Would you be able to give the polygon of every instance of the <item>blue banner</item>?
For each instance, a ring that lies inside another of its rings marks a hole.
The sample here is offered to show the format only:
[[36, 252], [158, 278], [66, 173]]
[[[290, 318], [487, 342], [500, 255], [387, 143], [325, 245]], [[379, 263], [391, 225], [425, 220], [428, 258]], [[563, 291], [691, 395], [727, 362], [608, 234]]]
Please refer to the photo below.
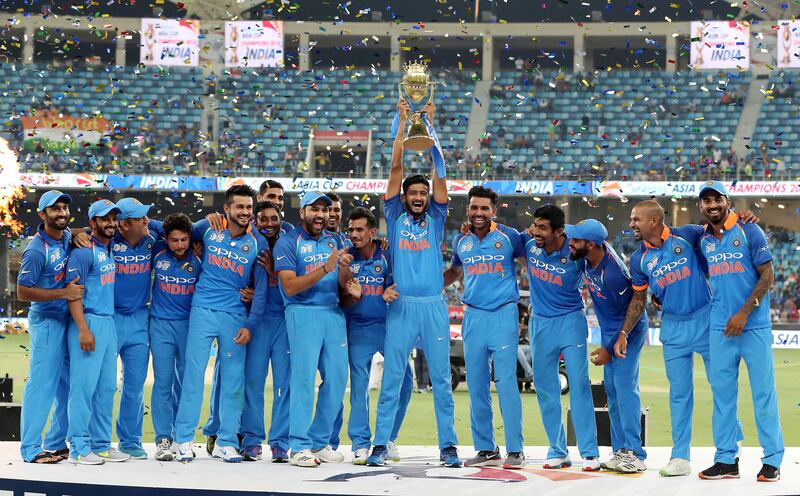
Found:
[[212, 177], [182, 176], [156, 175], [137, 176], [131, 175], [109, 175], [105, 175], [105, 181], [108, 187], [116, 189], [132, 189], [145, 190], [149, 189], [158, 190], [205, 191], [217, 191], [217, 178]]
[[565, 195], [575, 195], [580, 196], [592, 194], [592, 182], [564, 181], [539, 181], [535, 180], [525, 181], [501, 181], [487, 181], [483, 183], [484, 187], [490, 188], [501, 195], [538, 195], [545, 196], [556, 195], [560, 196]]

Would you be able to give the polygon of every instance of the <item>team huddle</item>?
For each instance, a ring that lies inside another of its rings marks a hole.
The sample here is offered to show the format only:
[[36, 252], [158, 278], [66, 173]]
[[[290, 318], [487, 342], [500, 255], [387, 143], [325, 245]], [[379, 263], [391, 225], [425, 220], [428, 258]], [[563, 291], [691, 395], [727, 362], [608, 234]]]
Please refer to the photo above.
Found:
[[[415, 175], [403, 179], [402, 132], [393, 144], [391, 171], [383, 204], [388, 239], [377, 239], [377, 220], [371, 210], [358, 206], [349, 213], [346, 236], [341, 233], [341, 199], [310, 190], [301, 197], [298, 226], [283, 222], [284, 192], [280, 182], [266, 180], [258, 192], [245, 185], [232, 186], [225, 194], [224, 212], [193, 222], [184, 214], [170, 214], [162, 222], [148, 218], [150, 207], [132, 198], [94, 201], [88, 212], [91, 233], [68, 229], [70, 196], [54, 189], [41, 195], [37, 208], [43, 223], [24, 252], [17, 285], [19, 299], [29, 301], [30, 371], [23, 398], [21, 455], [26, 462], [96, 464], [148, 458], [142, 444], [144, 386], [151, 354], [154, 368], [151, 407], [158, 461], [192, 461], [211, 347], [217, 345], [209, 418], [203, 427], [209, 455], [231, 462], [260, 460], [266, 440], [273, 460], [307, 468], [346, 460], [338, 450], [346, 385], [350, 384], [348, 431], [355, 465], [381, 466], [401, 458], [396, 442], [412, 394], [411, 349], [424, 350], [433, 391], [440, 460], [445, 467], [494, 466], [515, 469], [525, 467], [522, 406], [516, 378], [519, 292], [515, 268], [518, 263], [528, 270], [531, 303], [529, 327], [534, 385], [549, 446], [544, 469], [571, 467], [562, 418], [558, 369], [563, 356], [570, 384], [570, 404], [583, 470], [645, 471], [637, 365], [649, 326], [645, 306], [648, 290], [662, 312], [661, 340], [669, 385], [673, 450], [661, 476], [690, 475], [694, 352], [703, 358], [713, 394], [713, 437], [717, 449], [713, 466], [699, 473], [702, 479], [739, 478], [738, 447], [742, 434], [737, 415], [739, 362], [747, 363], [763, 459], [758, 481], [778, 481], [784, 448], [776, 398], [768, 292], [773, 279], [772, 258], [764, 232], [747, 215], [733, 213], [728, 192], [720, 182], [709, 182], [700, 189], [699, 206], [708, 224], [667, 227], [663, 207], [651, 199], [632, 208], [630, 226], [641, 245], [626, 264], [609, 243], [606, 227], [591, 218], [567, 226], [564, 211], [551, 203], [536, 208], [532, 225], [520, 230], [494, 222], [499, 196], [481, 185], [470, 189], [465, 225], [454, 241], [450, 267], [444, 268], [441, 252], [448, 206], [446, 178]], [[463, 277], [465, 312], [462, 327], [475, 457], [462, 461], [458, 454], [449, 366], [449, 319], [442, 289]], [[601, 463], [588, 370], [588, 328], [581, 292], [585, 280], [601, 327], [602, 345], [591, 353], [591, 363], [603, 367], [611, 427], [612, 455]], [[374, 432], [369, 423], [369, 374], [374, 353], [385, 356]], [[494, 381], [503, 419], [506, 454], [502, 456], [495, 438], [490, 387]], [[122, 362], [122, 383], [116, 425], [119, 446], [111, 445], [118, 355]], [[269, 432], [265, 424], [265, 384], [271, 363], [273, 395]], [[401, 100], [397, 113], [404, 126], [409, 106]], [[436, 109], [430, 104], [423, 109], [431, 118]]]

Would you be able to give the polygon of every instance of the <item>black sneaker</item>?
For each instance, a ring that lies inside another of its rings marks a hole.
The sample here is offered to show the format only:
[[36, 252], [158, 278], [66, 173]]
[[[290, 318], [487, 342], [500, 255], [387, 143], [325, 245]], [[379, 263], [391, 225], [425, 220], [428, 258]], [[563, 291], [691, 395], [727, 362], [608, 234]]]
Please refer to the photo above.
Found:
[[768, 464], [764, 464], [761, 469], [757, 476], [757, 481], [762, 482], [775, 482], [780, 480], [780, 469]]
[[215, 447], [217, 436], [207, 436], [206, 441], [206, 450], [209, 455], [209, 456], [213, 456], [213, 452]]
[[710, 480], [733, 479], [739, 479], [739, 472], [738, 463], [728, 464], [717, 462], [711, 467], [703, 471], [698, 474], [701, 479]]
[[492, 451], [479, 451], [476, 456], [465, 461], [464, 466], [470, 467], [493, 466], [503, 466], [503, 461], [498, 448]]

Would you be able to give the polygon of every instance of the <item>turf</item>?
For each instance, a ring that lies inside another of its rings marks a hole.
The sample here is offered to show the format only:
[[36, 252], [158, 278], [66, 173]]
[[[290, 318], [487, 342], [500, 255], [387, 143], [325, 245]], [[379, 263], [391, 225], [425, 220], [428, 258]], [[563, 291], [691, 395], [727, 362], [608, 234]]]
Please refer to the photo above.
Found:
[[[643, 406], [649, 407], [647, 444], [654, 446], [671, 446], [668, 401], [668, 386], [660, 347], [644, 347], [640, 368], [640, 386]], [[797, 427], [800, 407], [800, 351], [780, 349], [774, 351], [779, 406], [786, 446], [800, 446], [800, 431]], [[434, 417], [433, 395], [429, 393], [414, 394], [397, 444], [437, 445]], [[7, 374], [14, 379], [14, 399], [21, 402], [28, 366], [28, 335], [0, 335], [0, 378]], [[712, 406], [710, 388], [706, 380], [702, 359], [695, 360], [695, 409], [692, 444], [696, 446], [712, 446], [711, 423]], [[522, 393], [525, 445], [546, 445], [547, 441], [541, 422], [535, 393]], [[746, 446], [758, 446], [753, 410], [746, 368], [743, 363], [740, 370], [740, 417], [744, 430]], [[471, 444], [469, 413], [469, 397], [463, 382], [455, 392], [455, 424], [460, 444]], [[143, 438], [147, 442], [153, 442], [153, 430], [149, 415], [150, 394], [151, 388], [148, 380], [145, 390], [145, 417]], [[504, 445], [502, 423], [496, 396], [493, 391], [495, 418], [494, 422], [498, 443]], [[599, 381], [602, 377], [602, 369], [590, 365], [591, 381]], [[207, 417], [209, 387], [206, 387], [201, 420]], [[266, 398], [267, 423], [271, 404], [271, 388], [268, 383]], [[373, 426], [378, 392], [371, 392]], [[346, 421], [342, 431], [342, 443], [347, 444]], [[563, 396], [562, 401], [566, 411], [569, 396]], [[345, 401], [345, 420], [349, 406]], [[197, 441], [202, 438], [199, 427]]]

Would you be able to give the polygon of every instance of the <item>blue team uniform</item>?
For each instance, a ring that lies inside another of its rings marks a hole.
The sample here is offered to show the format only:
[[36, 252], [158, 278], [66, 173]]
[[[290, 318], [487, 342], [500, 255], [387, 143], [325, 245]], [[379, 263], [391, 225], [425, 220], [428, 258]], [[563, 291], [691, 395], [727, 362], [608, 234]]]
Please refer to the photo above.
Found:
[[[66, 300], [51, 300], [42, 302], [32, 302], [28, 314], [30, 341], [30, 367], [23, 395], [23, 404], [20, 429], [21, 435], [20, 449], [23, 460], [31, 461], [42, 451], [55, 451], [66, 447], [67, 425], [67, 401], [69, 389], [69, 373], [67, 347], [67, 329], [69, 318]], [[66, 268], [71, 242], [71, 233], [68, 229], [64, 230], [61, 240], [52, 239], [43, 231], [45, 226], [41, 225], [23, 253], [17, 283], [23, 286], [50, 289], [60, 289], [65, 287]], [[53, 416], [43, 442], [41, 434], [53, 406]]]
[[182, 443], [193, 441], [203, 398], [204, 375], [208, 362], [212, 341], [216, 338], [218, 345], [217, 358], [220, 362], [219, 401], [220, 425], [217, 443], [220, 447], [227, 446], [238, 448], [239, 443], [237, 438], [244, 401], [244, 372], [246, 347], [234, 343], [234, 339], [240, 328], [245, 327], [254, 333], [256, 326], [248, 317], [248, 311], [240, 299], [240, 290], [250, 285], [258, 254], [266, 245], [266, 239], [260, 234], [249, 228], [240, 236], [233, 238], [227, 227], [220, 233], [213, 231], [206, 219], [194, 224], [192, 228], [192, 240], [203, 240], [204, 250], [201, 268], [202, 276], [196, 285], [189, 320], [189, 330], [186, 349], [186, 363], [183, 378], [181, 396], [175, 426], [175, 442]]
[[110, 450], [114, 394], [116, 390], [117, 338], [114, 319], [115, 283], [115, 265], [110, 246], [92, 237], [92, 248], [77, 248], [72, 250], [67, 266], [67, 283], [79, 276], [85, 288], [82, 300], [86, 322], [95, 339], [95, 348], [93, 352], [85, 352], [80, 348], [79, 330], [74, 320], [69, 321], [68, 342], [70, 360], [70, 384], [68, 406], [69, 430], [71, 457], [86, 456], [89, 452], [100, 453]]
[[[328, 445], [339, 406], [346, 387], [347, 377], [347, 340], [344, 314], [338, 306], [338, 266], [310, 288], [291, 297], [281, 290], [285, 306], [286, 326], [290, 351], [290, 417], [289, 444], [293, 453], [305, 449], [320, 450]], [[333, 250], [342, 248], [341, 239], [326, 230], [317, 238], [312, 237], [301, 225], [279, 238], [274, 248], [275, 270], [276, 274], [283, 270], [289, 270], [300, 276], [313, 272], [324, 265]], [[319, 369], [322, 379], [314, 412], [315, 376]]]
[[583, 273], [578, 263], [570, 260], [569, 239], [565, 236], [561, 249], [550, 253], [538, 247], [535, 240], [526, 232], [521, 232], [530, 282], [531, 306], [529, 329], [532, 354], [533, 377], [542, 419], [549, 442], [548, 458], [564, 458], [568, 456], [561, 410], [560, 387], [558, 377], [559, 358], [563, 353], [570, 385], [570, 407], [581, 457], [586, 458], [599, 456], [596, 435], [596, 427], [588, 371], [588, 356], [587, 349], [588, 329], [581, 294]]
[[636, 325], [628, 334], [628, 345], [625, 359], [619, 359], [614, 354], [613, 347], [623, 324], [632, 295], [631, 277], [627, 267], [610, 245], [605, 244], [606, 253], [597, 267], [592, 268], [585, 259], [582, 263], [585, 277], [601, 329], [601, 344], [613, 358], [604, 367], [604, 384], [608, 399], [612, 448], [614, 453], [627, 448], [643, 461], [647, 456], [641, 442], [641, 404], [638, 381], [640, 354], [646, 338], [648, 322], [645, 311]]
[[407, 212], [399, 196], [384, 199], [384, 213], [387, 225], [393, 276], [399, 296], [388, 308], [386, 323], [386, 340], [384, 346], [384, 374], [379, 398], [378, 413], [373, 445], [385, 447], [390, 439], [399, 405], [401, 387], [412, 347], [421, 338], [433, 390], [439, 448], [444, 449], [458, 444], [454, 424], [454, 402], [450, 383], [449, 342], [449, 315], [442, 295], [443, 283], [443, 264], [441, 250], [448, 204], [431, 201], [425, 214], [417, 220]]
[[476, 451], [492, 451], [496, 449], [490, 388], [491, 379], [490, 360], [494, 365], [494, 378], [499, 398], [508, 452], [522, 452], [523, 448], [521, 399], [518, 390], [516, 376], [517, 350], [519, 341], [518, 308], [519, 293], [515, 270], [515, 259], [525, 255], [519, 232], [504, 225], [492, 223], [490, 230], [482, 240], [474, 233], [457, 235], [453, 242], [452, 266], [464, 268], [464, 290], [462, 301], [466, 306], [462, 323], [467, 383], [470, 396], [471, 430]]
[[149, 334], [153, 359], [154, 380], [151, 398], [151, 411], [157, 445], [163, 439], [173, 440], [175, 436], [175, 418], [181, 395], [181, 382], [185, 368], [185, 355], [191, 305], [197, 282], [201, 272], [201, 260], [189, 250], [184, 259], [178, 260], [163, 241], [156, 244], [152, 261], [154, 276], [150, 311]]
[[148, 323], [148, 304], [150, 297], [151, 283], [151, 265], [153, 252], [157, 239], [162, 232], [161, 223], [157, 221], [150, 221], [149, 226], [151, 233], [146, 236], [135, 246], [131, 246], [118, 230], [111, 241], [111, 248], [116, 266], [115, 301], [114, 321], [117, 333], [118, 353], [121, 359], [123, 380], [120, 395], [116, 431], [121, 449], [133, 449], [142, 447], [142, 429], [144, 410], [144, 385], [147, 373], [150, 351]]
[[700, 241], [700, 249], [706, 260], [712, 289], [710, 346], [711, 366], [710, 376], [714, 400], [713, 434], [716, 447], [715, 462], [734, 464], [739, 436], [737, 429], [738, 374], [740, 361], [744, 360], [747, 367], [756, 415], [755, 419], [760, 443], [764, 451], [762, 463], [780, 467], [785, 450], [779, 416], [775, 384], [769, 292], [749, 315], [742, 333], [738, 336], [725, 336], [723, 332], [729, 319], [736, 314], [749, 297], [759, 278], [758, 267], [773, 260], [764, 231], [755, 224], [742, 224], [734, 213], [725, 222], [721, 240], [716, 238], [710, 226], [705, 231]]

